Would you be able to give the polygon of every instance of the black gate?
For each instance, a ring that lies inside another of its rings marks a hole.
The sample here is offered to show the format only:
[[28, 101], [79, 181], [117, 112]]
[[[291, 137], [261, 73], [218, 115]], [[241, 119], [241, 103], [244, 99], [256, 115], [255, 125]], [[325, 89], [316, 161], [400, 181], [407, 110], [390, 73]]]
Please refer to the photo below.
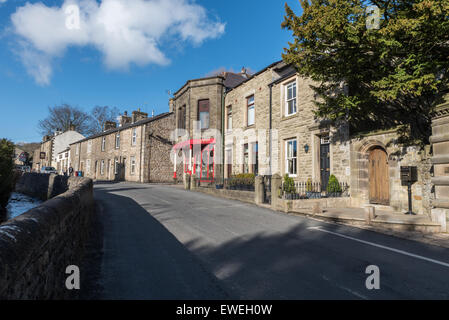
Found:
[[264, 203], [271, 204], [271, 180], [272, 176], [271, 175], [267, 175], [263, 177], [264, 193]]

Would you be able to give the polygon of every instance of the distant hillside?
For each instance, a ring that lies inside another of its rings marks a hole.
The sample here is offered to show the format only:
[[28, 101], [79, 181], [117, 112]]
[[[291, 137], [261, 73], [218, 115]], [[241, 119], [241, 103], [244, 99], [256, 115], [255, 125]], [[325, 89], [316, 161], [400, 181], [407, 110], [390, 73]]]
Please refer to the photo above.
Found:
[[40, 143], [20, 143], [15, 145], [17, 146], [17, 147], [23, 150], [29, 154], [31, 157], [33, 154], [34, 150], [38, 148], [40, 145]]

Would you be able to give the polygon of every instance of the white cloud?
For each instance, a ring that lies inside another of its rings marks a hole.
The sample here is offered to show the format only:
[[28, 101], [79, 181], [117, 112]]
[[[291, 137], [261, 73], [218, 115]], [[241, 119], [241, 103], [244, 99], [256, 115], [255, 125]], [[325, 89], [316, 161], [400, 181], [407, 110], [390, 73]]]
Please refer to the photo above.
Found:
[[[66, 0], [61, 7], [48, 7], [41, 3], [32, 4], [28, 3], [18, 9], [11, 17], [14, 33], [20, 37], [18, 53], [28, 71], [39, 84], [49, 84], [52, 72], [52, 62], [55, 58], [62, 57], [67, 49], [71, 46], [93, 46], [103, 54], [105, 65], [111, 69], [126, 69], [133, 63], [141, 66], [153, 63], [160, 65], [167, 65], [170, 61], [162, 51], [161, 46], [161, 41], [181, 41], [188, 42], [198, 45], [207, 39], [216, 38], [223, 34], [225, 25], [208, 17], [205, 8], [188, 0], [103, 0], [99, 3], [94, 0]], [[71, 14], [65, 13], [68, 6], [78, 5], [80, 20], [79, 28], [69, 28], [65, 25]]]
[[8, 0], [0, 0], [0, 4], [4, 3]]

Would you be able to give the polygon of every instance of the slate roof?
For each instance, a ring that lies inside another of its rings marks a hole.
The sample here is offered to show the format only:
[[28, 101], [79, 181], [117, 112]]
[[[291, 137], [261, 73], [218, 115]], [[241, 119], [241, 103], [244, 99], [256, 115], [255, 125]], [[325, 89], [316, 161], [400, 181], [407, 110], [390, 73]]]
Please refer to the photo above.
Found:
[[94, 135], [92, 135], [84, 139], [75, 142], [70, 144], [71, 145], [83, 142], [100, 137], [108, 135], [112, 133], [122, 131], [131, 128], [135, 127], [155, 121], [163, 118], [168, 116], [172, 114], [171, 112], [167, 112], [158, 115], [140, 120], [134, 123], [127, 123], [120, 127], [110, 129]]

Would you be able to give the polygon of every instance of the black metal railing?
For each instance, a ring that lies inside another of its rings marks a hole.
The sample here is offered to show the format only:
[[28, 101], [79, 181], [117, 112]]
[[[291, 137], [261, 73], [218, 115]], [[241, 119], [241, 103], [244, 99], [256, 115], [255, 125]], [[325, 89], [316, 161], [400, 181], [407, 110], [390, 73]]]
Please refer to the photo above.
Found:
[[220, 189], [233, 190], [246, 191], [250, 191], [254, 192], [255, 188], [254, 183], [249, 182], [245, 183], [243, 183], [240, 179], [230, 178], [223, 179], [221, 178], [215, 178], [212, 180], [201, 180], [203, 181], [198, 180], [198, 187], [209, 188]]
[[334, 198], [339, 197], [349, 197], [349, 185], [344, 182], [339, 182], [338, 185], [331, 188], [328, 185], [324, 186], [319, 182], [311, 182], [313, 181], [301, 182], [295, 181], [293, 190], [285, 185], [285, 182], [282, 183], [281, 191], [282, 198], [291, 200], [304, 199]]
[[255, 191], [255, 188], [254, 183], [249, 182], [247, 183], [243, 183], [237, 179], [233, 178], [226, 178], [228, 179], [224, 179], [224, 188], [228, 190], [232, 190], [249, 191]]

